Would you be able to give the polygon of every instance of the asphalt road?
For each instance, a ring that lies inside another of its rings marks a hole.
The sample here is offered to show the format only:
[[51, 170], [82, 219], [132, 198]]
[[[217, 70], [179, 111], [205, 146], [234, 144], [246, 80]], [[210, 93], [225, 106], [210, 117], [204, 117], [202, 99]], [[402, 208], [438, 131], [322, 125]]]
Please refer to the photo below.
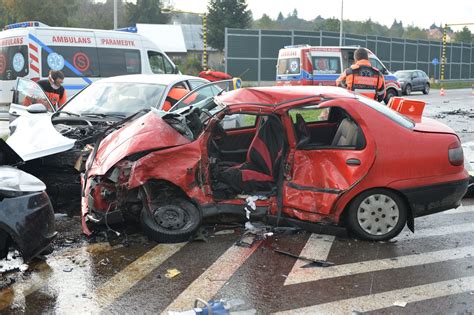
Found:
[[[293, 235], [277, 235], [254, 243], [252, 247], [240, 247], [235, 244], [239, 237], [239, 230], [227, 230], [223, 233], [211, 234], [207, 242], [199, 241], [177, 244], [155, 244], [132, 232], [126, 239], [123, 235], [111, 245], [107, 242], [88, 243], [79, 236], [79, 218], [59, 217], [58, 221], [64, 235], [55, 243], [56, 251], [45, 260], [30, 264], [28, 272], [6, 275], [15, 278], [16, 282], [0, 291], [0, 309], [3, 314], [75, 313], [150, 314], [173, 310], [191, 309], [195, 298], [208, 299], [240, 300], [239, 310], [261, 314], [277, 313], [288, 314], [347, 314], [356, 313], [391, 314], [413, 313], [465, 314], [474, 309], [474, 199], [465, 199], [463, 206], [455, 210], [417, 219], [415, 234], [406, 230], [391, 242], [367, 242], [354, 240], [338, 230], [328, 234], [312, 234], [305, 232]], [[301, 268], [307, 263], [273, 252], [274, 247], [313, 258], [333, 262], [334, 266], [323, 268], [317, 267]], [[173, 278], [165, 277], [169, 269], [176, 269], [181, 273]]]
[[[242, 314], [297, 313], [316, 314], [421, 314], [465, 314], [474, 310], [474, 199], [463, 199], [463, 206], [458, 209], [416, 219], [414, 234], [406, 230], [391, 242], [365, 242], [352, 239], [341, 230], [330, 230], [323, 234], [300, 233], [292, 235], [276, 235], [255, 243], [250, 248], [235, 245], [242, 230], [232, 229], [210, 234], [206, 241], [175, 244], [158, 244], [149, 241], [131, 228], [121, 232], [117, 239], [106, 241], [105, 237], [95, 239], [95, 244], [85, 240], [80, 231], [80, 219], [57, 215], [57, 229], [61, 234], [54, 244], [55, 252], [44, 260], [38, 260], [23, 268], [27, 271], [2, 273], [3, 288], [0, 292], [0, 313], [10, 314], [71, 313], [151, 314], [172, 310], [190, 310], [196, 298], [234, 300]], [[474, 141], [474, 124], [469, 116], [474, 110], [474, 98], [469, 90], [447, 90], [443, 98], [435, 90], [428, 96], [413, 94], [411, 98], [428, 100], [424, 115], [441, 120], [453, 128], [464, 141]], [[334, 266], [323, 268], [318, 267], [302, 268], [307, 263], [273, 252], [275, 247], [300, 255], [333, 262]], [[2, 270], [21, 265], [21, 259], [0, 262]], [[166, 275], [170, 269], [176, 269], [181, 273], [169, 279]]]

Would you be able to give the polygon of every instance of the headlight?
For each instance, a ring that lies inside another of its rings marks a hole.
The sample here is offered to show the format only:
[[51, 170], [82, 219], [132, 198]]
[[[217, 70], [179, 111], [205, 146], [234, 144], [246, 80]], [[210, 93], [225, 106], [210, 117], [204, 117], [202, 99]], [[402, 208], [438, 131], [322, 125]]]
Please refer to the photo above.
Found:
[[10, 166], [0, 166], [0, 192], [37, 192], [44, 191], [46, 188], [45, 184], [40, 180], [32, 175], [22, 171]]

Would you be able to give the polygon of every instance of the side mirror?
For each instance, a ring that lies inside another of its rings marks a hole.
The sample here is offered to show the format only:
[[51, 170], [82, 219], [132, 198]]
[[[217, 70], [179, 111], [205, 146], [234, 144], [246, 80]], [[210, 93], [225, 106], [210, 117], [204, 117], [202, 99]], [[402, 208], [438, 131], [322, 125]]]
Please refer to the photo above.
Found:
[[27, 112], [32, 113], [30, 114], [47, 113], [47, 109], [43, 104], [37, 103], [38, 104], [33, 104], [27, 107]]
[[174, 69], [174, 74], [179, 74], [180, 73], [179, 69], [175, 64]]

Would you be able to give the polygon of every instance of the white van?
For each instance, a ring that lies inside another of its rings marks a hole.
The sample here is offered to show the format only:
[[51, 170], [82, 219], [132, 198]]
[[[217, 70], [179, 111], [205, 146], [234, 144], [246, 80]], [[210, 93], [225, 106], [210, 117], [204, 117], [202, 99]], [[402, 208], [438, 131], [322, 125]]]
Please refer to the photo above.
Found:
[[92, 82], [101, 78], [127, 74], [179, 73], [177, 68], [166, 54], [150, 41], [144, 37], [135, 33], [137, 28], [129, 28], [125, 31], [115, 31], [51, 27], [39, 22], [23, 22], [6, 26], [4, 31], [0, 32], [0, 119], [8, 119], [8, 107], [12, 99], [12, 90], [18, 77], [26, 77], [35, 81], [46, 78], [50, 70], [61, 70], [65, 76], [64, 85], [68, 98]]

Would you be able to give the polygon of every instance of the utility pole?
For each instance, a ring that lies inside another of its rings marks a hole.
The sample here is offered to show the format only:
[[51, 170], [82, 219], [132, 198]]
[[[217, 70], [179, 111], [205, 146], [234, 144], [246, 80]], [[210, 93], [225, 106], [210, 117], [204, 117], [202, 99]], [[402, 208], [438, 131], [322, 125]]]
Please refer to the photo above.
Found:
[[117, 15], [118, 7], [117, 9], [118, 4], [117, 1], [119, 0], [114, 0], [113, 6], [114, 22], [114, 30], [118, 29], [118, 19]]
[[344, 0], [341, 0], [341, 11], [340, 28], [340, 33], [339, 46], [343, 46], [343, 10]]
[[448, 27], [453, 26], [461, 26], [474, 25], [474, 23], [457, 23], [453, 24], [445, 24], [443, 31], [442, 46], [441, 58], [440, 73], [440, 78], [441, 84], [445, 78], [445, 66], [447, 62], [446, 57], [447, 39], [447, 35]]

